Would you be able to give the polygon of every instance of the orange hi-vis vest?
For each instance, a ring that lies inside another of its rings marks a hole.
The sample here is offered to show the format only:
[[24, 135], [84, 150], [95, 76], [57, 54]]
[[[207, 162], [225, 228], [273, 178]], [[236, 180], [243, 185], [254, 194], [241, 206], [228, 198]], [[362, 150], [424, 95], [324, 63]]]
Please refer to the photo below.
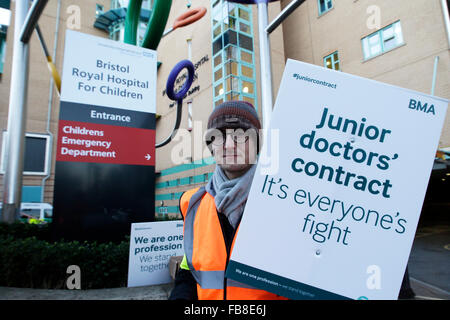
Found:
[[285, 300], [286, 298], [250, 286], [233, 280], [225, 278], [225, 271], [233, 248], [236, 234], [229, 252], [227, 250], [221, 226], [215, 204], [213, 196], [206, 192], [204, 187], [186, 191], [182, 196], [180, 200], [180, 207], [184, 220], [184, 245], [185, 255], [189, 269], [197, 282], [197, 294], [199, 300]]

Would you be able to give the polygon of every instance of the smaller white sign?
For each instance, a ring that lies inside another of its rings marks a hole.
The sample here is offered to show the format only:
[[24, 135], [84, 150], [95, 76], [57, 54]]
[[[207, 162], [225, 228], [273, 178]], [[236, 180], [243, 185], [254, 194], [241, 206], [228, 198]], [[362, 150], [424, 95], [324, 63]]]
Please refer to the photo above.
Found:
[[153, 222], [143, 223], [133, 223], [131, 227], [128, 278], [128, 287], [132, 287], [170, 283], [171, 279], [168, 265], [171, 256], [180, 256], [184, 254], [183, 243], [183, 222], [178, 220], [176, 221]]

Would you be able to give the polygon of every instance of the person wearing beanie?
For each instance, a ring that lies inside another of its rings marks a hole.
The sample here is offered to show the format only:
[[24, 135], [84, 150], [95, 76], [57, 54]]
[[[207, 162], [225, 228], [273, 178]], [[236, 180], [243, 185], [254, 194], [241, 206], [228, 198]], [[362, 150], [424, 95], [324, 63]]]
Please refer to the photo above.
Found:
[[218, 166], [215, 172], [222, 172], [231, 180], [242, 175], [250, 169], [256, 162], [256, 157], [258, 153], [258, 137], [261, 126], [256, 110], [250, 103], [241, 101], [228, 101], [220, 105], [213, 111], [208, 120], [206, 136], [206, 144], [213, 155]]
[[174, 287], [168, 300], [223, 300], [286, 299], [277, 295], [251, 287], [225, 277], [226, 267], [232, 252], [233, 245], [244, 210], [250, 188], [256, 168], [256, 161], [260, 146], [259, 133], [261, 126], [256, 110], [250, 103], [242, 101], [227, 101], [216, 107], [209, 117], [205, 137], [206, 143], [216, 162], [216, 168], [206, 186], [186, 191], [180, 199], [180, 208], [184, 221], [184, 244], [185, 254], [179, 270], [176, 275]]

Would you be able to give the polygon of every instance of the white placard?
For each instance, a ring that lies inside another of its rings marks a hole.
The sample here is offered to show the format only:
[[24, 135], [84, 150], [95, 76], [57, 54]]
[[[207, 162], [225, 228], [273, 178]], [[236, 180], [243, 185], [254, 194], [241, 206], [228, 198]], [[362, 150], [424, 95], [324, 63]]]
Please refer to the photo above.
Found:
[[[76, 52], [78, 53], [64, 58], [61, 93], [61, 101], [108, 107], [151, 113], [156, 113], [156, 79], [157, 55], [156, 51], [126, 44], [69, 30], [66, 31], [66, 52]], [[83, 47], [86, 50], [78, 50]]]
[[288, 59], [272, 116], [271, 122], [227, 271], [227, 277], [295, 299], [397, 299], [416, 229], [448, 105], [448, 100]]
[[170, 276], [168, 263], [171, 256], [180, 256], [184, 254], [183, 245], [183, 221], [175, 220], [177, 221], [150, 222], [146, 223], [133, 223], [131, 227], [128, 278], [128, 287], [132, 287], [170, 283], [172, 280]]

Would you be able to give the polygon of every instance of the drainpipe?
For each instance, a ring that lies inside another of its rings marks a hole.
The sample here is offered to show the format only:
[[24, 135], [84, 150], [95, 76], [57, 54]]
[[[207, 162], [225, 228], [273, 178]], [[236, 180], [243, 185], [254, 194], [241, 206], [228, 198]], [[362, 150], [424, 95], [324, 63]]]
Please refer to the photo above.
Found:
[[435, 57], [434, 68], [432, 82], [431, 95], [434, 96], [435, 94], [436, 79], [437, 75], [437, 69], [439, 60], [439, 56], [437, 56]]
[[266, 31], [268, 24], [268, 3], [263, 1], [257, 3], [258, 21], [258, 27], [260, 47], [260, 68], [261, 96], [262, 108], [263, 128], [267, 129], [270, 122], [273, 104], [272, 81], [271, 58], [269, 35]]
[[[52, 162], [53, 139], [53, 135], [50, 130], [50, 126], [52, 110], [53, 96], [53, 92], [54, 84], [53, 77], [50, 77], [49, 99], [48, 106], [48, 111], [46, 127], [46, 132], [50, 137], [49, 141], [49, 145], [47, 161], [46, 167], [48, 168], [48, 174], [43, 179], [41, 183], [41, 202], [44, 202], [45, 187], [46, 181], [50, 178], [51, 174]], [[52, 60], [55, 64], [55, 60], [58, 42], [59, 27], [60, 21], [60, 14], [61, 0], [58, 0], [57, 7], [56, 22], [54, 42], [52, 56]]]

